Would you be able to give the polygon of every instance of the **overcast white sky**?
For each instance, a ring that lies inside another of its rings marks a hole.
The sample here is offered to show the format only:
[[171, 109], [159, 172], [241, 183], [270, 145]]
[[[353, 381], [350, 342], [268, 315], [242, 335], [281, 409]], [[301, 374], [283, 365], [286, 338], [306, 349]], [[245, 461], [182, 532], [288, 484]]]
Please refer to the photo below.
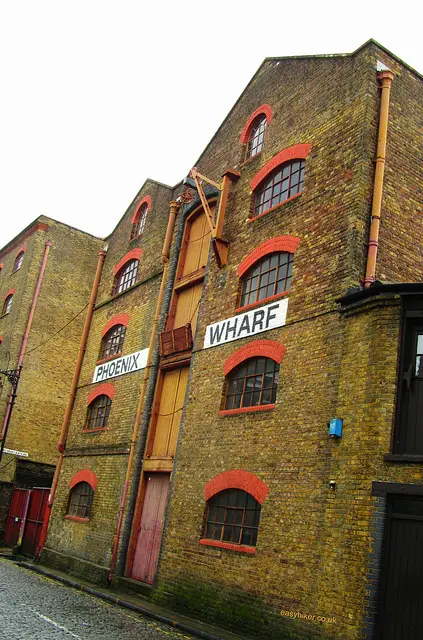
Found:
[[41, 213], [100, 236], [109, 234], [147, 177], [172, 185], [184, 178], [265, 56], [350, 52], [372, 37], [423, 74], [422, 23], [422, 3], [409, 0], [398, 3], [349, 2], [269, 0], [261, 2], [246, 0], [159, 1], [59, 0], [0, 0], [0, 222], [0, 248]]

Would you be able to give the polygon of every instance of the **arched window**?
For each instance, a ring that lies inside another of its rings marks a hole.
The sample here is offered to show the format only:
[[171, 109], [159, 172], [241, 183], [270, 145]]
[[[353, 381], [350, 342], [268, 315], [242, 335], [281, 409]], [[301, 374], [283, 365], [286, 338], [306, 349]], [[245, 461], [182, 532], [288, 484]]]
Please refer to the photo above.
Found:
[[24, 251], [20, 251], [16, 257], [15, 260], [14, 264], [13, 271], [15, 271], [19, 270], [22, 264], [25, 252]]
[[244, 407], [254, 407], [267, 405], [275, 403], [279, 372], [279, 365], [274, 359], [263, 357], [254, 357], [243, 361], [237, 366], [231, 370], [226, 379], [225, 400], [224, 411], [238, 409]]
[[13, 294], [8, 294], [10, 295], [7, 295], [4, 301], [3, 309], [2, 314], [4, 315], [9, 313], [12, 305], [13, 299]]
[[112, 295], [116, 295], [116, 294], [126, 290], [134, 284], [135, 284], [138, 271], [139, 263], [138, 259], [127, 261], [120, 269], [115, 276], [114, 286], [113, 288]]
[[148, 206], [149, 208], [148, 202], [144, 202], [137, 213], [135, 219], [133, 223], [131, 238], [132, 239], [142, 234], [144, 230], [148, 211]]
[[204, 533], [204, 538], [239, 545], [256, 546], [261, 507], [260, 503], [251, 494], [239, 489], [226, 489], [214, 495], [208, 500]]
[[241, 280], [241, 289], [239, 307], [243, 307], [282, 293], [290, 289], [292, 278], [293, 258], [293, 254], [286, 252], [277, 252], [267, 255], [255, 263], [244, 275]]
[[90, 430], [103, 428], [107, 426], [111, 407], [112, 400], [108, 395], [103, 394], [97, 396], [89, 405], [87, 411], [86, 425], [84, 429]]
[[263, 147], [264, 139], [264, 135], [267, 125], [267, 116], [263, 113], [256, 117], [252, 124], [249, 132], [246, 153], [246, 159], [254, 156], [261, 152]]
[[67, 515], [86, 519], [90, 518], [94, 493], [93, 489], [88, 482], [79, 482], [72, 487], [70, 494], [68, 506]]
[[258, 187], [254, 194], [253, 213], [253, 218], [265, 212], [279, 204], [302, 192], [304, 178], [305, 160], [299, 160], [289, 161], [283, 165], [276, 168]]
[[100, 351], [99, 356], [99, 360], [101, 360], [122, 353], [126, 329], [124, 325], [119, 324], [112, 327], [104, 336], [101, 343]]

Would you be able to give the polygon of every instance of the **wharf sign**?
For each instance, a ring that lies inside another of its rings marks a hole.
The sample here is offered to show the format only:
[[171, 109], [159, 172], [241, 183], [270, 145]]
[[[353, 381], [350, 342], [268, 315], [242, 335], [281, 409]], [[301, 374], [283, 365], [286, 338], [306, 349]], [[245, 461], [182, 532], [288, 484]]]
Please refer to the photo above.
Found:
[[284, 299], [247, 312], [239, 315], [207, 326], [205, 336], [203, 349], [205, 349], [223, 344], [232, 341], [244, 338], [285, 325], [288, 305], [288, 298]]
[[108, 379], [143, 369], [145, 368], [147, 362], [148, 352], [148, 348], [142, 350], [96, 366], [94, 372], [93, 379], [93, 383], [103, 381]]

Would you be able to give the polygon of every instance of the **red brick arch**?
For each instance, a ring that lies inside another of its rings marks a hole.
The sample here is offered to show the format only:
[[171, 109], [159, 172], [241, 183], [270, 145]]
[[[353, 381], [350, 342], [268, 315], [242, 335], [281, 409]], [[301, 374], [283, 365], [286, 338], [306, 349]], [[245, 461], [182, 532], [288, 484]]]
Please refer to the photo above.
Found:
[[24, 253], [26, 252], [27, 248], [24, 244], [16, 253], [15, 255], [15, 259], [19, 254], [23, 252]]
[[6, 300], [10, 295], [14, 295], [16, 292], [16, 288], [12, 288], [7, 291], [4, 296], [4, 300]]
[[251, 181], [250, 185], [253, 192], [265, 178], [275, 169], [280, 165], [290, 160], [303, 159], [307, 159], [311, 149], [311, 144], [303, 143], [305, 144], [296, 144], [281, 151], [265, 164], [262, 168], [254, 177]]
[[206, 502], [214, 495], [226, 489], [239, 489], [245, 491], [250, 494], [261, 504], [263, 503], [269, 493], [269, 489], [265, 483], [253, 473], [243, 470], [236, 469], [221, 473], [208, 482], [204, 487], [204, 495]]
[[245, 124], [240, 137], [240, 144], [247, 144], [251, 126], [258, 115], [262, 114], [266, 115], [267, 123], [268, 125], [272, 120], [272, 107], [268, 104], [263, 104], [254, 111], [250, 116]]
[[147, 211], [149, 211], [151, 207], [151, 197], [147, 194], [139, 203], [133, 215], [131, 221], [133, 225], [136, 221], [138, 215], [143, 204], [147, 203]]
[[286, 347], [277, 341], [269, 340], [255, 340], [250, 342], [237, 350], [227, 358], [223, 365], [224, 375], [227, 376], [230, 372], [233, 369], [245, 360], [254, 357], [266, 357], [271, 359], [280, 364], [286, 351]]
[[142, 249], [138, 248], [134, 249], [133, 249], [123, 256], [120, 261], [116, 264], [113, 270], [114, 271], [114, 275], [116, 275], [120, 270], [128, 261], [138, 259], [136, 260], [141, 260], [143, 253], [144, 253]]
[[282, 252], [295, 253], [300, 243], [300, 237], [285, 235], [271, 238], [267, 240], [254, 249], [240, 264], [238, 267], [238, 276], [242, 277], [245, 273], [253, 264], [266, 255], [275, 252]]
[[78, 472], [74, 475], [70, 481], [70, 490], [76, 485], [82, 482], [87, 482], [95, 492], [98, 483], [98, 479], [94, 472], [88, 469], [85, 469]]
[[103, 395], [107, 395], [112, 401], [114, 397], [116, 392], [115, 387], [109, 383], [102, 383], [95, 389], [90, 393], [87, 400], [87, 404], [90, 405], [98, 396]]
[[122, 325], [127, 327], [129, 322], [130, 316], [124, 313], [123, 314], [119, 314], [110, 319], [102, 329], [101, 337], [103, 338], [108, 332], [112, 328], [117, 325]]

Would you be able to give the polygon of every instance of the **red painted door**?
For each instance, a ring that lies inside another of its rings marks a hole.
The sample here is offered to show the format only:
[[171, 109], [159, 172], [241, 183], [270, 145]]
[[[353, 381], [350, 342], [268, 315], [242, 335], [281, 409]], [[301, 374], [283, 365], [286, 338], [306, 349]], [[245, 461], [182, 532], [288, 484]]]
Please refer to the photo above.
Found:
[[21, 549], [23, 553], [34, 556], [37, 555], [38, 547], [46, 509], [50, 490], [49, 488], [33, 488], [31, 493], [22, 542]]
[[27, 489], [23, 489], [15, 488], [13, 492], [9, 508], [9, 512], [6, 521], [4, 537], [4, 541], [7, 546], [14, 546], [17, 544], [25, 522], [31, 491]]
[[146, 474], [146, 487], [145, 496], [132, 571], [132, 577], [141, 581], [152, 584], [154, 580], [160, 549], [163, 527], [164, 516], [168, 493], [170, 476], [164, 473]]

